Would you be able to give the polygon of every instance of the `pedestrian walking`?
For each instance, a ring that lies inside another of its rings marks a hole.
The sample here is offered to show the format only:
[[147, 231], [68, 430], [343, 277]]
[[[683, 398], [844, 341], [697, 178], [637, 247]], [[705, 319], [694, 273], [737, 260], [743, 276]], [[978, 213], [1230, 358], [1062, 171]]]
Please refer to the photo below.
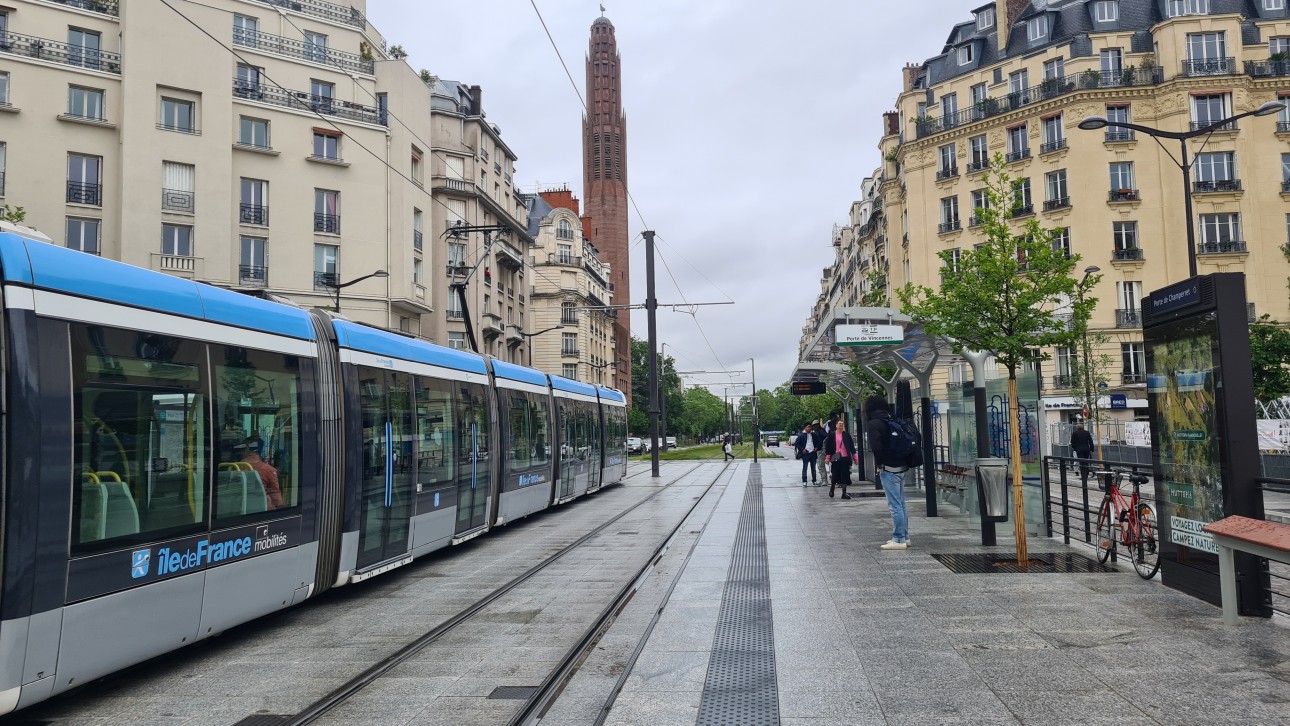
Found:
[[846, 431], [845, 421], [839, 419], [833, 425], [834, 433], [825, 439], [825, 457], [830, 466], [831, 478], [830, 482], [829, 497], [834, 497], [835, 488], [840, 486], [842, 491], [841, 499], [849, 499], [853, 498], [846, 492], [850, 482], [850, 475], [852, 464], [858, 460], [858, 453], [850, 433]]
[[880, 548], [884, 550], [904, 550], [909, 546], [908, 527], [908, 518], [904, 496], [904, 477], [910, 466], [908, 454], [903, 459], [891, 452], [891, 407], [882, 396], [871, 396], [865, 403], [867, 425], [866, 432], [869, 446], [873, 455], [876, 471], [886, 496], [893, 522], [892, 538]]
[[816, 472], [816, 463], [818, 456], [818, 450], [815, 444], [812, 424], [808, 423], [804, 426], [803, 430], [798, 436], [794, 443], [798, 453], [798, 457], [802, 462], [802, 469], [801, 478], [803, 487], [808, 486], [807, 479], [807, 472], [810, 472], [811, 483], [815, 486], [820, 486]]
[[826, 484], [830, 482], [830, 474], [828, 466], [823, 455], [826, 437], [823, 420], [819, 420], [811, 425], [811, 434], [813, 441], [814, 447], [817, 453], [817, 463], [819, 471], [819, 481]]
[[1084, 427], [1083, 422], [1076, 424], [1070, 438], [1070, 446], [1080, 460], [1080, 468], [1081, 480], [1086, 480], [1089, 469], [1089, 463], [1094, 447], [1094, 442], [1092, 436]]
[[732, 451], [732, 445], [728, 437], [723, 446], [724, 457], [723, 461], [727, 461], [731, 459], [735, 458]]

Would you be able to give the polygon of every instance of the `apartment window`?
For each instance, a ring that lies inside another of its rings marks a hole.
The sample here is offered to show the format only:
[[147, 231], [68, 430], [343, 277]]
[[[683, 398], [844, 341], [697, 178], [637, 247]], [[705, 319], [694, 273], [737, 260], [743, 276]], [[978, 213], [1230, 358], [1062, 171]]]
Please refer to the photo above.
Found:
[[1029, 41], [1033, 43], [1045, 39], [1048, 34], [1048, 19], [1047, 15], [1040, 15], [1027, 20], [1027, 36]]
[[329, 133], [324, 131], [316, 130], [313, 133], [313, 156], [316, 158], [334, 161], [340, 161], [339, 149], [340, 135], [335, 133]]
[[1042, 124], [1043, 141], [1045, 150], [1053, 150], [1064, 145], [1062, 117], [1059, 115], [1043, 119]]
[[1285, 0], [1263, 0], [1263, 8], [1266, 10], [1285, 10]]
[[565, 219], [560, 219], [557, 225], [556, 235], [558, 239], [573, 239], [573, 230], [571, 224]]
[[66, 222], [66, 244], [68, 248], [91, 254], [97, 255], [101, 253], [100, 246], [100, 220], [75, 217], [67, 217]]
[[69, 64], [96, 69], [100, 68], [101, 35], [97, 32], [76, 28], [69, 28], [67, 58]]
[[268, 181], [243, 178], [240, 181], [240, 197], [239, 220], [241, 224], [267, 226], [269, 222], [267, 199]]
[[949, 258], [946, 265], [950, 272], [958, 272], [962, 255], [962, 250], [959, 248], [952, 248], [949, 252]]
[[995, 10], [992, 6], [982, 9], [976, 16], [976, 26], [977, 30], [984, 30], [995, 26]]
[[1064, 58], [1060, 57], [1043, 62], [1043, 76], [1045, 80], [1054, 79], [1060, 79], [1065, 76], [1064, 65]]
[[239, 63], [236, 70], [234, 92], [236, 96], [256, 100], [261, 99], [263, 95], [261, 84], [262, 68]]
[[1063, 169], [1045, 174], [1046, 198], [1051, 206], [1068, 206], [1069, 200], [1067, 186], [1067, 177], [1066, 170]]
[[10, 106], [10, 95], [9, 91], [10, 87], [10, 74], [7, 72], [0, 72], [0, 106]]
[[[331, 245], [324, 245], [316, 244], [314, 250], [314, 257], [315, 287], [327, 288], [327, 284], [335, 285], [339, 281], [338, 268], [338, 247]], [[450, 294], [449, 308], [451, 313], [451, 307], [453, 295]], [[459, 303], [457, 310], [461, 311]]]
[[465, 336], [465, 332], [448, 332], [448, 348], [456, 350], [464, 350], [466, 346]]
[[0, 142], [0, 198], [2, 198], [5, 192], [4, 185], [6, 166], [6, 157], [7, 147], [4, 142]]
[[985, 189], [978, 189], [970, 192], [971, 198], [971, 204], [973, 211], [973, 215], [977, 214], [977, 210], [989, 209], [989, 199]]
[[959, 212], [957, 196], [952, 196], [940, 199], [941, 219], [940, 231], [944, 232], [959, 229]]
[[1121, 75], [1123, 68], [1123, 57], [1121, 48], [1108, 48], [1100, 51], [1100, 63], [1102, 78], [1102, 85], [1115, 85]]
[[1195, 161], [1196, 181], [1209, 183], [1231, 181], [1235, 179], [1234, 152], [1205, 152], [1197, 155]]
[[958, 111], [957, 106], [957, 95], [954, 93], [950, 93], [943, 96], [941, 100], [941, 107], [942, 117], [951, 121]]
[[319, 233], [334, 234], [340, 234], [339, 195], [338, 191], [319, 189], [315, 189], [315, 211], [314, 230]]
[[1114, 0], [1098, 0], [1094, 5], [1094, 12], [1095, 20], [1100, 23], [1107, 22], [1114, 22], [1118, 20], [1118, 3]]
[[455, 267], [464, 267], [466, 264], [466, 246], [464, 243], [450, 242], [448, 245], [448, 265]]
[[239, 129], [239, 144], [264, 149], [270, 148], [269, 131], [269, 122], [265, 120], [242, 116], [240, 120]]
[[424, 286], [423, 271], [423, 261], [419, 258], [414, 258], [413, 260], [412, 281], [414, 285], [420, 286]]
[[243, 283], [254, 282], [265, 283], [267, 279], [267, 239], [258, 237], [243, 236], [239, 239], [241, 243], [240, 266], [240, 278]]
[[423, 214], [421, 210], [413, 208], [413, 245], [415, 250], [420, 251], [423, 249]]
[[1009, 74], [1009, 94], [1025, 94], [1029, 87], [1028, 78], [1028, 71], [1024, 69]]
[[189, 257], [193, 256], [192, 239], [193, 227], [186, 225], [162, 224], [162, 233], [161, 254], [170, 256]]
[[1168, 0], [1167, 9], [1167, 16], [1171, 18], [1180, 16], [1189, 15], [1208, 14], [1209, 10], [1209, 0]]
[[164, 161], [163, 166], [162, 210], [191, 213], [195, 211], [195, 166], [188, 164]]
[[1138, 230], [1136, 221], [1113, 222], [1113, 242], [1115, 251], [1134, 250], [1139, 248], [1138, 241]]
[[1013, 185], [1015, 212], [1017, 214], [1026, 214], [1033, 210], [1033, 202], [1031, 190], [1031, 183], [1029, 178], [1014, 180]]
[[[1281, 166], [1283, 181], [1283, 190], [1285, 190], [1285, 185], [1290, 182], [1290, 154], [1283, 154], [1281, 156]], [[3, 160], [3, 146], [0, 144], [0, 162], [2, 162]], [[0, 171], [1, 173], [3, 170], [3, 165], [0, 163]]]
[[1290, 53], [1290, 36], [1274, 36], [1269, 38], [1269, 56], [1286, 53]]
[[575, 354], [578, 352], [577, 347], [577, 333], [562, 333], [562, 353], [569, 354]]
[[1022, 125], [1011, 128], [1007, 131], [1008, 137], [1009, 159], [1014, 160], [1024, 158], [1028, 155], [1028, 138], [1026, 125]]
[[971, 162], [971, 168], [974, 170], [986, 168], [989, 164], [988, 139], [987, 135], [981, 135], [969, 139], [969, 146]]
[[1142, 283], [1139, 281], [1122, 281], [1116, 283], [1117, 287], [1117, 293], [1119, 297], [1119, 309], [1125, 311], [1132, 311], [1136, 312], [1140, 307], [1140, 303], [1142, 296]]
[[1197, 95], [1192, 97], [1193, 115], [1193, 127], [1200, 128], [1211, 125], [1230, 116], [1230, 94], [1224, 93], [1221, 94]]
[[334, 96], [334, 84], [328, 82], [311, 79], [310, 88], [311, 105], [313, 110], [328, 113], [332, 111], [332, 103]]
[[423, 183], [423, 152], [414, 146], [412, 149], [410, 157], [410, 165], [411, 177], [413, 181], [419, 184]]
[[952, 172], [957, 171], [956, 153], [954, 144], [950, 144], [939, 147], [939, 167], [942, 176], [948, 176]]
[[1236, 242], [1241, 241], [1240, 213], [1222, 213], [1218, 214], [1200, 214], [1201, 239], [1203, 244], [1216, 244]]
[[1122, 357], [1122, 368], [1125, 383], [1141, 382], [1145, 372], [1145, 360], [1143, 343], [1139, 342], [1121, 343]]
[[75, 86], [69, 86], [68, 95], [68, 107], [67, 114], [70, 116], [101, 121], [104, 120], [104, 91], [100, 89], [94, 89]]
[[1109, 165], [1110, 177], [1110, 187], [1112, 191], [1125, 190], [1132, 190], [1136, 188], [1134, 184], [1133, 162], [1113, 162]]
[[161, 119], [160, 124], [163, 129], [191, 133], [195, 132], [195, 126], [194, 103], [186, 100], [162, 97], [161, 102]]
[[577, 379], [577, 364], [562, 364], [562, 376], [569, 379]]
[[1057, 374], [1068, 378], [1072, 375], [1077, 366], [1076, 350], [1072, 347], [1066, 346], [1058, 346], [1055, 350], [1055, 355]]
[[988, 94], [987, 83], [979, 83], [971, 86], [969, 91], [971, 102], [974, 106], [979, 103], [983, 102], [987, 98]]
[[252, 17], [235, 14], [233, 20], [233, 38], [234, 44], [250, 47], [256, 47], [258, 39], [258, 20]]
[[97, 206], [102, 206], [102, 190], [101, 177], [102, 161], [101, 157], [70, 153], [68, 156], [67, 203], [82, 204]]
[[974, 58], [974, 52], [972, 44], [958, 48], [957, 53], [958, 65], [967, 65], [973, 62]]
[[304, 31], [304, 59], [319, 63], [325, 63], [327, 55], [327, 44], [328, 36], [319, 33], [308, 31]]
[[557, 263], [566, 265], [573, 264], [574, 260], [572, 250], [572, 246], [567, 244], [559, 244], [557, 247]]
[[1068, 257], [1072, 254], [1070, 227], [1062, 227], [1053, 229], [1052, 238], [1052, 247], [1055, 252], [1065, 253], [1063, 254]]

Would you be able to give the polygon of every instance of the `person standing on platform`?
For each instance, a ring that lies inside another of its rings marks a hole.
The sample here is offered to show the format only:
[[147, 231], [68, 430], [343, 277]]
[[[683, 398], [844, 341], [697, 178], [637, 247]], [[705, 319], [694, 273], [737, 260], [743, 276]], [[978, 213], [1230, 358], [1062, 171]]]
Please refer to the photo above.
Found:
[[807, 472], [810, 471], [811, 483], [815, 486], [820, 486], [816, 472], [816, 463], [818, 456], [818, 450], [815, 443], [812, 424], [808, 423], [795, 441], [794, 445], [798, 453], [798, 457], [802, 462], [802, 469], [801, 478], [803, 487], [808, 486], [807, 479]]
[[833, 425], [834, 433], [825, 438], [825, 457], [830, 466], [831, 479], [830, 483], [829, 496], [834, 497], [835, 488], [840, 486], [842, 490], [841, 498], [845, 500], [853, 498], [846, 492], [850, 482], [850, 475], [852, 464], [858, 460], [858, 453], [851, 435], [847, 432], [844, 420], [837, 420]]
[[1092, 436], [1084, 427], [1083, 422], [1076, 424], [1070, 438], [1070, 446], [1080, 460], [1080, 473], [1082, 479], [1087, 479], [1089, 468], [1088, 462], [1091, 458], [1094, 447], [1094, 442]]
[[819, 420], [811, 426], [811, 434], [817, 455], [819, 474], [819, 481], [827, 484], [830, 480], [829, 468], [823, 455], [826, 437], [826, 433], [824, 429], [824, 424], [822, 420]]
[[731, 459], [735, 458], [732, 452], [732, 445], [729, 437], [727, 437], [725, 442], [723, 445], [723, 451], [724, 457], [723, 461], [727, 461]]
[[886, 495], [893, 521], [892, 539], [880, 547], [885, 550], [903, 550], [908, 548], [908, 519], [904, 495], [904, 476], [909, 468], [909, 460], [898, 460], [889, 450], [889, 440], [892, 431], [888, 423], [892, 418], [890, 405], [882, 396], [872, 396], [864, 403], [867, 423], [866, 432], [869, 446], [873, 455], [878, 478]]

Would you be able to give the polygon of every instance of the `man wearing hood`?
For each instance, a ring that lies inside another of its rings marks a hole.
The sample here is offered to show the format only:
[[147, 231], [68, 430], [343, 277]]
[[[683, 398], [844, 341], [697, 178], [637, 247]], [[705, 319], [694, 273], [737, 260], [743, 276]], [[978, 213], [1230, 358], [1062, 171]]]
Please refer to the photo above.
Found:
[[867, 439], [873, 456], [879, 480], [886, 495], [893, 521], [892, 539], [880, 547], [884, 550], [903, 550], [908, 548], [908, 519], [904, 497], [904, 476], [909, 468], [909, 461], [896, 459], [890, 452], [888, 442], [892, 432], [888, 424], [892, 417], [890, 405], [882, 396], [871, 396], [865, 403]]

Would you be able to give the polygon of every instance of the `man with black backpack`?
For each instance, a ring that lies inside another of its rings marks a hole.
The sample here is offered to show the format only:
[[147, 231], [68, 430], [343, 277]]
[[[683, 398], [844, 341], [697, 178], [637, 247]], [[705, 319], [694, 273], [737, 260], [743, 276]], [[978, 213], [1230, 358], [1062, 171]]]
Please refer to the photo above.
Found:
[[920, 437], [916, 429], [907, 422], [893, 417], [889, 403], [882, 396], [871, 396], [865, 403], [867, 440], [872, 453], [879, 480], [885, 492], [893, 520], [892, 539], [880, 547], [884, 550], [904, 550], [909, 546], [908, 519], [904, 497], [904, 475], [911, 467], [921, 463]]

